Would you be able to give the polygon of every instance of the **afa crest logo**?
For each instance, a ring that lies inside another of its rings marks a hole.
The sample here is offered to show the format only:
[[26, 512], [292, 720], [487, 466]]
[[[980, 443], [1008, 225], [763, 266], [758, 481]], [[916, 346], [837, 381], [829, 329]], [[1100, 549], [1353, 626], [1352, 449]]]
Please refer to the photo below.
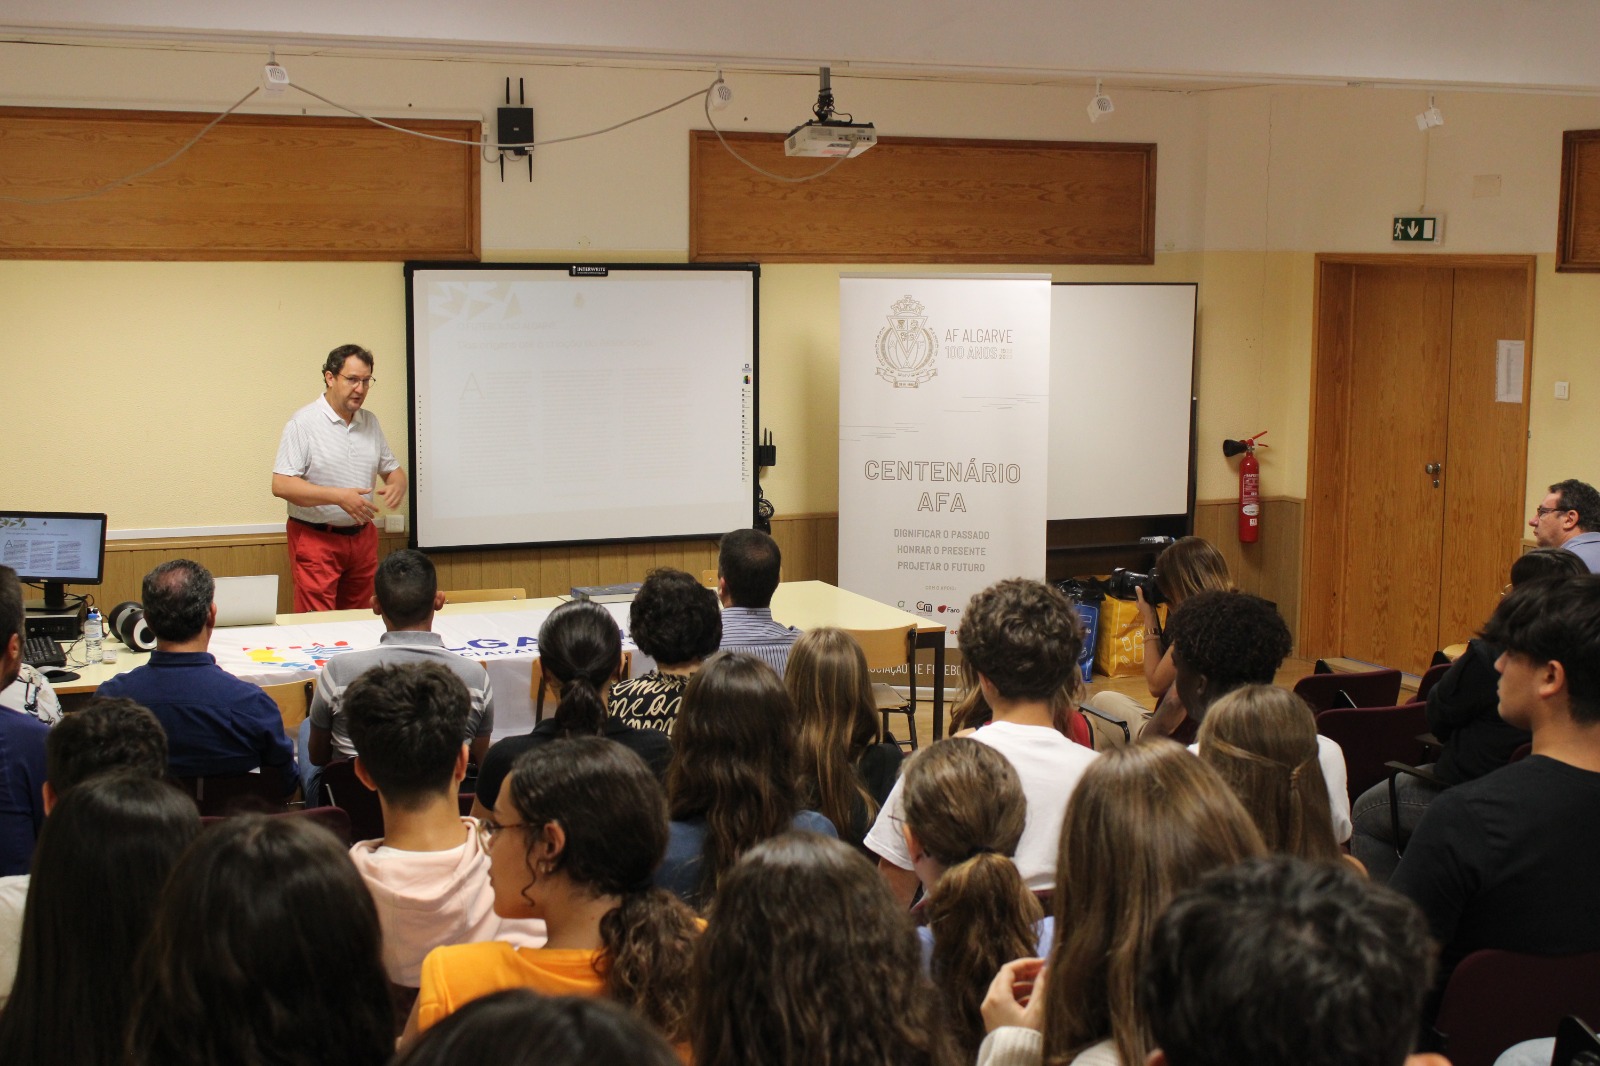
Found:
[[876, 340], [877, 374], [897, 388], [914, 388], [938, 374], [934, 362], [938, 352], [938, 342], [934, 331], [928, 328], [924, 305], [908, 294], [891, 305], [891, 312], [887, 317], [889, 325], [880, 331]]

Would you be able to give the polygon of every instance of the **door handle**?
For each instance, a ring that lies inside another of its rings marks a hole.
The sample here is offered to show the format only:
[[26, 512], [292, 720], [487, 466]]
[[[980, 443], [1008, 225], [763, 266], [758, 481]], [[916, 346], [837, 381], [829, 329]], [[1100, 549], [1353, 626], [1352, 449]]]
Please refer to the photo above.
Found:
[[1438, 475], [1442, 468], [1440, 463], [1430, 463], [1425, 466], [1425, 473], [1432, 475]]

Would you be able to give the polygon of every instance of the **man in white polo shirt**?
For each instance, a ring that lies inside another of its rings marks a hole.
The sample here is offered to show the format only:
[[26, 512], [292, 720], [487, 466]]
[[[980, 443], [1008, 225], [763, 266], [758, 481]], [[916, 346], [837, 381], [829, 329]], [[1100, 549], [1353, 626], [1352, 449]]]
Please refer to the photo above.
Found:
[[407, 488], [407, 475], [391, 451], [376, 417], [362, 407], [373, 382], [373, 354], [357, 345], [346, 344], [332, 350], [324, 364], [325, 394], [295, 413], [284, 428], [274, 466], [272, 493], [288, 502], [287, 536], [294, 584], [295, 612], [369, 607], [377, 559], [376, 507], [371, 497], [376, 479], [382, 478], [381, 500], [392, 510], [403, 501]]

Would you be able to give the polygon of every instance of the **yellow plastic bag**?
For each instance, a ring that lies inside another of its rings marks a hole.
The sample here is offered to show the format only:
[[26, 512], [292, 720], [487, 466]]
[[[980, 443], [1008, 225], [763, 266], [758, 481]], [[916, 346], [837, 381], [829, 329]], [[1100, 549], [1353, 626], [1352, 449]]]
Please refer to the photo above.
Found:
[[1096, 635], [1094, 665], [1095, 671], [1109, 677], [1140, 676], [1144, 672], [1145, 628], [1136, 602], [1108, 597], [1101, 603], [1098, 631]]

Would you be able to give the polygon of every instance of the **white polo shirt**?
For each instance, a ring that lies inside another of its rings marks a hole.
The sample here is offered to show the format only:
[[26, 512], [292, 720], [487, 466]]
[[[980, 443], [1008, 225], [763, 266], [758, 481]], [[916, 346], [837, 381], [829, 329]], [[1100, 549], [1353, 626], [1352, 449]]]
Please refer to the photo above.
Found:
[[[1053, 728], [996, 721], [977, 729], [971, 737], [997, 750], [1009, 760], [1017, 772], [1027, 804], [1026, 824], [1013, 859], [1030, 891], [1051, 890], [1055, 884], [1060, 832], [1069, 797], [1097, 753], [1072, 741]], [[900, 828], [903, 821], [902, 779], [895, 783], [864, 842], [867, 849], [901, 869], [913, 869], [913, 861]]]
[[[297, 411], [284, 427], [274, 466], [274, 473], [298, 477], [322, 487], [363, 487], [370, 490], [378, 476], [386, 476], [401, 465], [390, 450], [376, 416], [362, 408], [357, 411], [347, 426], [322, 395], [315, 400]], [[289, 516], [309, 522], [339, 525], [354, 525], [348, 513], [336, 505], [305, 507], [289, 503]]]

